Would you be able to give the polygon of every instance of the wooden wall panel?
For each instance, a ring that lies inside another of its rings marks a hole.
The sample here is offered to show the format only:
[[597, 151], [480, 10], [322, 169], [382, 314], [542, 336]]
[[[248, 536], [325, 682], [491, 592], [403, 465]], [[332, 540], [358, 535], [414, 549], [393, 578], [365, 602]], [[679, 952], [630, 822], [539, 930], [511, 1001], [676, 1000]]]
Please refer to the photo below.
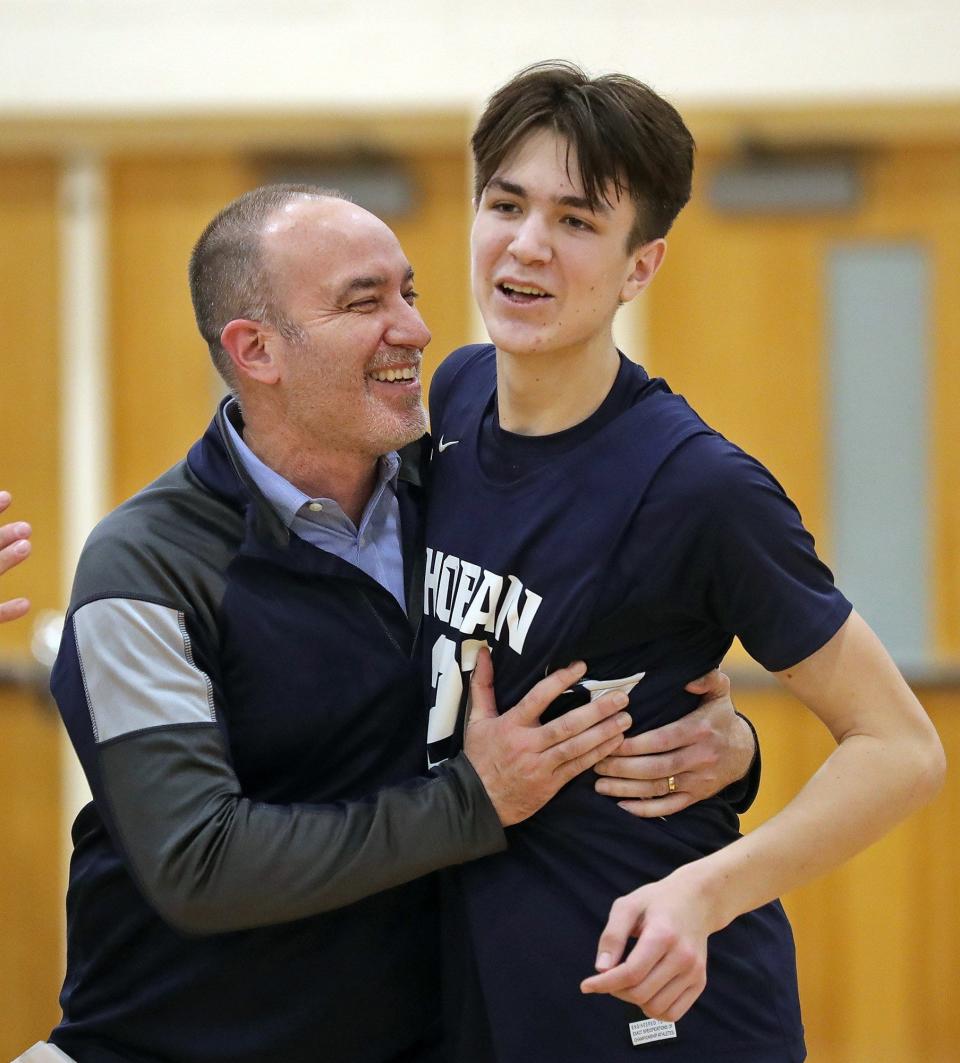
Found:
[[743, 219], [718, 216], [708, 208], [705, 187], [713, 165], [701, 159], [696, 193], [669, 236], [665, 263], [647, 295], [651, 370], [665, 377], [675, 391], [683, 393], [708, 422], [773, 469], [800, 509], [808, 526], [820, 543], [827, 539], [826, 494], [821, 470], [825, 464], [825, 433], [821, 397], [825, 385], [821, 357], [823, 328], [815, 286], [818, 280], [818, 241], [806, 218]]
[[[960, 1012], [957, 1008], [956, 958], [960, 953], [960, 857], [953, 842], [960, 816], [960, 778], [952, 771], [938, 800], [845, 866], [784, 898], [797, 940], [802, 1001], [811, 1062], [822, 1063], [920, 1063], [946, 1063], [956, 1059], [956, 1046], [960, 1041]], [[743, 820], [747, 831], [772, 815], [790, 799], [833, 747], [832, 739], [818, 721], [789, 695], [772, 688], [738, 693], [736, 702], [758, 726], [764, 751], [763, 785], [756, 805]], [[916, 692], [929, 712], [948, 750], [960, 744], [960, 690], [920, 688]]]
[[[15, 506], [4, 519], [29, 519], [33, 526], [34, 559], [4, 578], [4, 597], [27, 594], [40, 609], [60, 606], [59, 429], [58, 223], [57, 218], [58, 176], [55, 165], [41, 160], [0, 161], [0, 318], [4, 323], [4, 339], [0, 357], [0, 485], [14, 493]], [[24, 648], [28, 640], [28, 625], [0, 626], [0, 649]]]
[[[957, 412], [960, 408], [960, 302], [957, 285], [960, 274], [960, 149], [924, 152], [922, 172], [909, 200], [921, 199], [929, 219], [927, 229], [934, 231], [936, 270], [933, 304], [936, 323], [931, 340], [937, 354], [931, 375], [931, 429], [933, 458], [932, 479], [933, 488], [934, 628], [938, 651], [944, 658], [960, 659], [960, 430], [957, 423]], [[912, 169], [909, 154], [900, 152], [900, 169]]]
[[384, 218], [396, 233], [415, 271], [417, 289], [421, 294], [420, 309], [433, 337], [424, 357], [423, 378], [425, 396], [434, 369], [451, 350], [467, 341], [470, 318], [469, 227], [472, 219], [467, 192], [466, 160], [463, 150], [419, 155], [409, 160], [418, 185], [419, 202], [417, 211], [408, 218], [400, 219]]
[[[0, 485], [14, 493], [14, 507], [2, 519], [27, 519], [33, 526], [34, 556], [1, 579], [0, 598], [29, 595], [36, 610], [61, 607], [58, 401], [58, 353], [57, 168], [47, 160], [0, 160], [0, 315], [5, 327], [0, 362]], [[57, 724], [41, 699], [25, 691], [0, 684], [0, 834], [4, 847], [4, 866], [0, 878], [0, 1058], [8, 1059], [51, 1029], [59, 1014], [57, 999], [61, 977], [63, 895], [60, 872], [59, 767]], [[26, 654], [33, 620], [29, 618], [0, 627], [0, 655]]]
[[932, 571], [928, 574], [935, 652], [941, 659], [960, 660], [960, 436], [955, 423], [960, 404], [960, 302], [955, 295], [960, 270], [960, 145], [891, 148], [865, 153], [858, 161], [864, 184], [863, 204], [849, 213], [733, 217], [716, 214], [707, 201], [707, 184], [722, 157], [706, 153], [700, 160], [695, 196], [670, 235], [665, 266], [647, 296], [652, 368], [685, 394], [710, 423], [769, 465], [797, 504], [828, 563], [831, 553], [827, 490], [828, 455], [824, 397], [826, 393], [824, 279], [826, 254], [831, 243], [852, 240], [908, 241], [921, 244], [930, 256], [935, 289], [931, 292], [930, 387]]
[[190, 444], [202, 433], [211, 415], [219, 386], [205, 346], [194, 323], [187, 281], [187, 264], [193, 244], [216, 211], [256, 182], [245, 164], [230, 156], [176, 156], [166, 155], [123, 157], [112, 164], [110, 186], [110, 229], [111, 271], [108, 288], [111, 305], [113, 444], [112, 505], [121, 502], [184, 456]]

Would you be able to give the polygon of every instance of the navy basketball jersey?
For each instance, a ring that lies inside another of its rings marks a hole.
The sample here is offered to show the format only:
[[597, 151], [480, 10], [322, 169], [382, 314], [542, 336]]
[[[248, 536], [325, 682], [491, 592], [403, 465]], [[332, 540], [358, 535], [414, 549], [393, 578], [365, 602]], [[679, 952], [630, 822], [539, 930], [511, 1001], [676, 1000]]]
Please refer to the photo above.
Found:
[[[431, 429], [435, 442], [427, 533], [423, 642], [430, 713], [428, 747], [430, 763], [438, 763], [460, 748], [470, 674], [480, 645], [491, 647], [498, 705], [507, 709], [550, 669], [582, 656], [588, 663], [584, 697], [618, 686], [628, 693], [637, 731], [682, 715], [691, 707], [682, 685], [706, 669], [699, 659], [687, 674], [629, 624], [619, 631], [608, 622], [619, 593], [608, 577], [635, 547], [636, 524], [652, 485], [678, 454], [713, 433], [681, 398], [662, 386], [648, 388], [632, 404], [549, 462], [510, 479], [490, 474], [481, 459], [481, 431], [495, 404], [495, 351], [487, 345], [458, 350], [445, 365]], [[449, 926], [455, 950], [469, 949], [476, 984], [447, 987], [471, 1004], [461, 1012], [451, 1059], [573, 1063], [586, 1060], [734, 1061], [744, 1063], [791, 1063], [804, 1058], [792, 936], [779, 903], [749, 913], [710, 938], [707, 990], [675, 1027], [637, 1024], [638, 1014], [613, 997], [581, 995], [578, 982], [592, 973], [597, 941], [614, 899], [738, 838], [738, 820], [722, 799], [703, 802], [669, 819], [639, 820], [593, 789], [594, 773], [585, 773], [529, 820], [508, 829], [508, 851], [454, 870], [456, 910]], [[650, 690], [655, 719], [646, 711], [645, 690]], [[485, 1030], [464, 1028], [485, 1016]]]

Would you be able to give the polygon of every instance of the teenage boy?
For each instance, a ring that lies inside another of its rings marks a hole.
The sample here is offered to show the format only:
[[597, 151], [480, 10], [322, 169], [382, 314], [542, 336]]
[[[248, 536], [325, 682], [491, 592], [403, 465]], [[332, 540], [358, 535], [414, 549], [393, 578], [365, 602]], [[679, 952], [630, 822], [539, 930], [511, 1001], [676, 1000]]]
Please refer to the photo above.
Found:
[[[703, 423], [683, 400], [617, 351], [611, 333], [617, 309], [647, 288], [663, 262], [666, 232], [690, 195], [694, 143], [680, 116], [666, 101], [632, 78], [616, 75], [591, 80], [570, 64], [548, 63], [521, 73], [491, 98], [474, 134], [476, 214], [472, 235], [473, 288], [492, 343], [459, 349], [441, 366], [432, 385], [433, 485], [428, 522], [424, 634], [430, 668], [429, 758], [436, 764], [459, 749], [468, 677], [484, 643], [492, 648], [498, 701], [507, 704], [556, 661], [579, 656], [589, 664], [581, 695], [617, 688], [628, 693], [637, 731], [655, 727], [690, 711], [684, 683], [718, 664], [737, 634], [752, 655], [823, 719], [839, 747], [788, 810], [742, 841], [734, 813], [722, 797], [696, 804], [668, 819], [631, 817], [578, 779], [527, 821], [508, 830], [508, 851], [452, 872], [449, 890], [460, 913], [450, 920], [453, 1059], [506, 1063], [634, 1060], [638, 1043], [652, 1060], [783, 1063], [804, 1058], [791, 932], [776, 895], [851, 855], [935, 792], [943, 771], [942, 750], [927, 718], [879, 643], [837, 589], [788, 498], [767, 470]], [[614, 898], [638, 889], [618, 904], [598, 956], [597, 940]], [[640, 939], [626, 963], [616, 964], [630, 936]], [[461, 958], [464, 939], [472, 943], [472, 959]], [[595, 962], [600, 974], [578, 986]]]

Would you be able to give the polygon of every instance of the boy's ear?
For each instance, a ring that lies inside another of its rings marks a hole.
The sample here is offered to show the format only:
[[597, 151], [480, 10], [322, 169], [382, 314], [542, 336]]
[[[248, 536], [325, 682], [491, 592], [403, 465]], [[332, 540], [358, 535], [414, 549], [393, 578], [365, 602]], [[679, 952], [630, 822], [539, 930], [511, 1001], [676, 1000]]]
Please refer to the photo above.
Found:
[[662, 263], [666, 252], [666, 241], [661, 237], [641, 245], [630, 255], [632, 268], [624, 283], [619, 296], [621, 304], [631, 301], [651, 283]]

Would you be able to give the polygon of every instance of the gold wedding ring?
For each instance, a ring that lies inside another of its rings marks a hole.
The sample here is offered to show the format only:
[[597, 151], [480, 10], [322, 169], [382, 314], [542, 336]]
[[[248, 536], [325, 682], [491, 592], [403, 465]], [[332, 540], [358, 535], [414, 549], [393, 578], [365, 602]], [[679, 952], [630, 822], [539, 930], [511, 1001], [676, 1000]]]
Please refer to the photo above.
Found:
[[668, 792], [672, 793], [676, 792], [677, 788], [676, 776], [672, 775], [667, 778], [667, 782]]

